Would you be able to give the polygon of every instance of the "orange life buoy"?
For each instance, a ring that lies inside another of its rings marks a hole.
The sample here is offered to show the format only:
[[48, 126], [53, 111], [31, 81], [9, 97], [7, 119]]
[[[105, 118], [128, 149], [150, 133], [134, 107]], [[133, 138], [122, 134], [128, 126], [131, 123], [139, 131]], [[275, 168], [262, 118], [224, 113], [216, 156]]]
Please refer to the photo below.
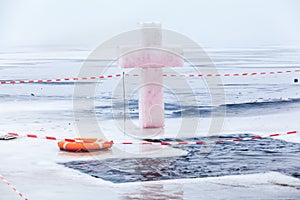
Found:
[[113, 144], [112, 140], [111, 142], [107, 141], [99, 140], [96, 138], [75, 138], [76, 141], [75, 142], [71, 142], [63, 141], [58, 142], [58, 147], [59, 145], [60, 150], [75, 152], [84, 152], [97, 151], [111, 148]]

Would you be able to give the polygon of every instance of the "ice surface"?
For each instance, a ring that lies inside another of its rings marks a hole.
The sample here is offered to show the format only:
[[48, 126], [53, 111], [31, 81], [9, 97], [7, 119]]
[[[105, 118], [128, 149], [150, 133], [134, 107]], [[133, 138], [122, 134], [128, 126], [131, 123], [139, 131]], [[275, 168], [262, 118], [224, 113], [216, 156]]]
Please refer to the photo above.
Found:
[[[12, 141], [1, 141], [0, 150], [1, 160], [0, 173], [31, 199], [86, 199], [98, 196], [107, 199], [127, 199], [140, 198], [149, 199], [153, 198], [194, 199], [204, 198], [215, 199], [281, 199], [298, 199], [300, 195], [299, 180], [276, 172], [269, 172], [261, 174], [256, 174], [210, 178], [159, 181], [143, 183], [134, 183], [114, 184], [65, 167], [56, 163], [78, 160], [86, 160], [112, 158], [153, 157], [180, 156], [187, 152], [169, 147], [148, 147], [115, 145], [112, 150], [90, 154], [74, 154], [59, 151], [55, 141], [50, 141], [26, 138], [20, 138]], [[227, 108], [226, 114], [221, 135], [247, 133], [261, 135], [273, 133], [280, 133], [292, 130], [299, 130], [300, 118], [299, 95], [299, 84], [293, 83], [294, 78], [299, 78], [299, 73], [286, 73], [269, 76], [222, 77], [226, 98], [225, 105], [213, 105], [204, 81], [195, 77], [188, 78], [188, 82], [193, 88], [199, 99], [192, 99], [193, 94], [182, 91], [177, 79], [165, 78], [164, 82], [170, 86], [176, 86], [165, 92], [166, 112], [166, 128], [155, 135], [151, 133], [145, 133], [144, 137], [161, 138], [207, 136], [211, 119], [210, 111], [223, 106]], [[123, 116], [123, 104], [122, 93], [114, 94], [112, 89], [123, 82], [121, 78], [100, 81], [95, 96], [94, 107], [73, 110], [73, 98], [84, 102], [92, 97], [85, 96], [73, 97], [75, 83], [71, 82], [67, 84], [39, 84], [1, 85], [0, 95], [1, 133], [12, 132], [37, 134], [42, 136], [47, 135], [62, 137], [71, 137], [80, 136], [76, 125], [78, 121], [92, 114], [96, 115], [99, 125], [104, 132], [106, 138], [116, 141], [139, 141], [139, 138], [124, 134], [122, 129], [114, 122]], [[0, 53], [0, 80], [23, 79], [36, 79], [66, 77], [76, 77], [85, 58], [90, 52], [84, 49], [72, 50], [63, 48], [59, 50], [48, 49], [43, 51], [31, 49], [4, 51]], [[299, 49], [291, 49], [284, 47], [266, 47], [262, 49], [209, 50], [209, 54], [215, 62], [220, 73], [234, 73], [260, 71], [272, 71], [290, 69], [299, 69]], [[129, 100], [127, 118], [137, 124], [138, 104], [137, 100], [138, 94], [133, 93], [127, 96]], [[0, 182], [0, 199], [16, 199], [20, 198], [8, 186]], [[277, 137], [276, 139], [300, 143], [300, 138], [298, 134]], [[194, 68], [185, 67], [171, 71], [188, 74], [196, 72]], [[135, 77], [127, 77], [126, 83], [135, 85], [140, 81]], [[187, 120], [187, 124], [197, 124], [196, 131], [193, 126], [185, 125], [179, 133], [180, 124], [183, 119]], [[104, 73], [121, 73], [119, 68], [113, 66]], [[192, 58], [196, 57], [197, 53], [191, 50], [188, 55]], [[141, 130], [128, 127], [127, 133]], [[73, 117], [76, 112], [80, 114], [81, 118]], [[179, 97], [185, 101], [178, 102]], [[120, 113], [113, 117], [113, 113]], [[91, 123], [86, 127], [92, 127]]]

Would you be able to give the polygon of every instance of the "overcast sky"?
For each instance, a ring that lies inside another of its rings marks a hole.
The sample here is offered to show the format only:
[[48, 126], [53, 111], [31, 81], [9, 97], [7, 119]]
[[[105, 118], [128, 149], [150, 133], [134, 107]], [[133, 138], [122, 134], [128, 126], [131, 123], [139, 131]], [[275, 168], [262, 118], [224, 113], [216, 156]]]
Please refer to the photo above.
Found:
[[249, 46], [255, 46], [268, 44], [273, 45], [289, 45], [300, 46], [300, 1], [296, 0], [209, 0], [205, 1], [197, 0], [121, 0], [84, 0], [80, 1], [72, 0], [0, 0], [0, 46], [29, 45], [65, 45], [80, 46], [84, 45], [93, 46], [99, 45], [103, 41], [119, 33], [137, 28], [139, 22], [148, 21], [160, 21], [165, 28], [177, 31], [186, 35], [205, 46], [214, 47]]

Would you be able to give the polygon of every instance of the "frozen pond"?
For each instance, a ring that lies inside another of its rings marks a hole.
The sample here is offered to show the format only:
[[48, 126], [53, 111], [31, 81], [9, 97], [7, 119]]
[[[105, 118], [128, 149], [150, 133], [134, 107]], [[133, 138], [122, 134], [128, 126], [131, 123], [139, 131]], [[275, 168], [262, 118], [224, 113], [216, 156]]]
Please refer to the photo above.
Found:
[[[180, 199], [198, 199], [203, 195], [212, 199], [269, 198], [297, 199], [300, 195], [300, 171], [299, 148], [300, 138], [299, 134], [259, 140], [217, 144], [206, 157], [200, 155], [201, 146], [186, 145], [166, 147], [162, 150], [144, 149], [139, 146], [125, 147], [117, 144], [109, 151], [99, 152], [95, 155], [60, 152], [55, 142], [28, 138], [20, 138], [10, 141], [1, 141], [0, 152], [1, 159], [0, 173], [31, 199], [88, 199], [101, 193], [105, 199], [157, 199], [161, 198]], [[193, 94], [176, 85], [177, 78], [165, 77], [164, 82], [175, 87], [165, 89], [166, 129], [162, 134], [155, 137], [156, 141], [172, 141], [180, 139], [187, 141], [200, 140], [205, 137], [213, 112], [225, 111], [225, 118], [219, 138], [226, 139], [283, 132], [300, 129], [300, 84], [293, 81], [300, 78], [300, 73], [294, 71], [300, 69], [300, 49], [289, 47], [268, 46], [258, 49], [208, 49], [208, 54], [213, 60], [220, 74], [283, 71], [282, 73], [249, 76], [221, 77], [222, 84], [210, 87], [223, 87], [225, 100], [221, 105], [212, 105], [211, 96], [202, 77], [187, 77], [187, 82], [193, 90]], [[123, 133], [115, 124], [115, 120], [124, 117], [122, 93], [114, 93], [116, 86], [122, 84], [122, 76], [95, 82], [84, 81], [78, 82], [71, 81], [52, 83], [0, 84], [0, 95], [1, 133], [14, 132], [23, 134], [32, 133], [41, 136], [49, 135], [61, 138], [81, 136], [77, 126], [79, 122], [92, 115], [96, 116], [97, 122], [108, 138], [118, 141], [137, 139]], [[88, 49], [60, 48], [46, 48], [38, 49], [28, 47], [19, 49], [4, 50], [0, 52], [0, 80], [52, 79], [70, 77], [77, 77], [83, 63], [90, 52]], [[197, 133], [177, 136], [177, 126], [183, 118], [200, 121]], [[138, 116], [138, 92], [128, 93], [127, 119], [136, 123]], [[94, 97], [82, 95], [74, 96], [74, 88], [78, 86], [87, 86], [97, 84], [97, 88]], [[3, 183], [0, 183], [0, 199], [18, 199], [17, 195]], [[83, 102], [93, 100], [93, 107], [73, 109], [74, 101]], [[139, 81], [139, 77], [130, 76], [125, 81], [127, 88], [136, 85]], [[187, 65], [175, 73], [186, 74], [196, 73], [194, 68]], [[123, 73], [114, 63], [104, 75]], [[189, 49], [188, 56], [193, 59], [197, 59], [197, 53]], [[119, 150], [138, 153], [124, 155]], [[94, 125], [87, 122], [86, 127]], [[90, 74], [95, 77], [101, 74]], [[91, 61], [97, 66], [97, 61]], [[118, 114], [114, 117], [112, 111]]]

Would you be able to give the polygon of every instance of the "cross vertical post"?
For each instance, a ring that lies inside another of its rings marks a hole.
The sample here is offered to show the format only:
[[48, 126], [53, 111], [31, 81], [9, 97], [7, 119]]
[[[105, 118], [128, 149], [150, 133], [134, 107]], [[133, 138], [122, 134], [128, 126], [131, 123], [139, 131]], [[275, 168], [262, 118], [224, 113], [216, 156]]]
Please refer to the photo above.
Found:
[[139, 115], [140, 123], [142, 128], [164, 128], [164, 109], [163, 74], [163, 67], [179, 67], [183, 66], [183, 61], [182, 57], [175, 54], [181, 54], [181, 49], [172, 47], [174, 48], [163, 47], [162, 40], [162, 34], [161, 25], [157, 23], [144, 23], [142, 29], [142, 40], [141, 45], [138, 49], [136, 48], [131, 52], [122, 56], [119, 60], [120, 66], [124, 68], [141, 68], [141, 81], [139, 91]]

